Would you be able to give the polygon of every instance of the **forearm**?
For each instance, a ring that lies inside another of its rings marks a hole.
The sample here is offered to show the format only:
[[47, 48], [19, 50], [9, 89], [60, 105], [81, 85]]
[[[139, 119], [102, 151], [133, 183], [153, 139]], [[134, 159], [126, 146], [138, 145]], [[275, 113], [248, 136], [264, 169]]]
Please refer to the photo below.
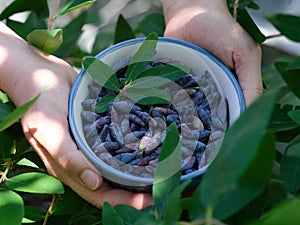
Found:
[[69, 74], [74, 72], [65, 62], [51, 55], [46, 54], [32, 46], [25, 41], [2, 23], [0, 23], [0, 88], [9, 95], [9, 96], [16, 105], [21, 105], [37, 94], [40, 90], [47, 86], [47, 91], [51, 91], [51, 89], [58, 87], [66, 82], [71, 83], [67, 81], [65, 76], [60, 76], [61, 72], [60, 71], [66, 71], [65, 74]]

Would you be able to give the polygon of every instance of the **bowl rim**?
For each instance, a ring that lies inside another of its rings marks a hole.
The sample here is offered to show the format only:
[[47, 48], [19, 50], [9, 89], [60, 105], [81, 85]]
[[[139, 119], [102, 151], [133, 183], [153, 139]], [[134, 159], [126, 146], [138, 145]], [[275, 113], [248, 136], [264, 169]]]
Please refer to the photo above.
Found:
[[[225, 72], [233, 86], [238, 97], [238, 103], [240, 107], [239, 116], [245, 109], [245, 102], [243, 94], [239, 84], [232, 72], [229, 69], [222, 61], [207, 50], [199, 46], [192, 43], [186, 41], [173, 38], [159, 37], [157, 42], [166, 42], [175, 44], [190, 48], [204, 55], [210, 59]], [[74, 115], [73, 104], [77, 91], [82, 80], [86, 73], [86, 69], [82, 68], [75, 79], [70, 92], [68, 104], [68, 118], [71, 134], [74, 140], [78, 147], [84, 154], [96, 167], [98, 170], [97, 162], [102, 161], [98, 159], [94, 159], [94, 153], [92, 153], [90, 148], [88, 148], [82, 139], [81, 135], [79, 134], [75, 125], [74, 119]], [[140, 37], [128, 40], [113, 45], [105, 49], [94, 56], [94, 57], [99, 59], [112, 52], [116, 51], [120, 48], [130, 45], [142, 42], [145, 40], [145, 37]], [[153, 183], [153, 178], [145, 178], [123, 173], [124, 172], [118, 171], [120, 174], [124, 174], [129, 181], [133, 181], [139, 183], [149, 184], [149, 185]], [[202, 175], [207, 169], [211, 162], [200, 169], [191, 173], [187, 174], [181, 176], [181, 181], [185, 180]], [[110, 168], [114, 170], [118, 170], [112, 167]]]

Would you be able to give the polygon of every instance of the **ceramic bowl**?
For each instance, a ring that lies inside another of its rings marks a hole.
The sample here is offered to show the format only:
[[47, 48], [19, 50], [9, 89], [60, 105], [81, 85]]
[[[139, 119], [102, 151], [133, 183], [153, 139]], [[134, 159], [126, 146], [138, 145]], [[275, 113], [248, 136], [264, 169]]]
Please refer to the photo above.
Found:
[[[190, 43], [180, 40], [160, 37], [158, 41], [156, 50], [155, 59], [165, 58], [180, 62], [187, 66], [196, 73], [202, 74], [207, 70], [222, 95], [227, 99], [228, 125], [230, 126], [241, 114], [245, 107], [245, 102], [239, 84], [231, 72], [220, 60], [204, 49]], [[74, 83], [70, 94], [68, 110], [69, 108], [69, 113], [68, 117], [71, 131], [78, 147], [99, 171], [108, 182], [115, 186], [137, 192], [150, 192], [153, 182], [153, 178], [141, 177], [126, 173], [112, 167], [98, 158], [88, 144], [85, 138], [83, 128], [81, 116], [80, 114], [82, 110], [81, 102], [89, 96], [88, 84], [93, 80], [86, 70], [82, 69], [79, 74]], [[136, 38], [114, 45], [94, 56], [107, 64], [111, 66], [128, 56], [132, 56], [144, 40], [144, 38]], [[211, 162], [208, 162], [205, 166], [191, 173], [182, 176], [181, 179], [183, 181], [190, 178], [194, 179], [196, 183], [201, 179], [201, 175], [204, 174]]]

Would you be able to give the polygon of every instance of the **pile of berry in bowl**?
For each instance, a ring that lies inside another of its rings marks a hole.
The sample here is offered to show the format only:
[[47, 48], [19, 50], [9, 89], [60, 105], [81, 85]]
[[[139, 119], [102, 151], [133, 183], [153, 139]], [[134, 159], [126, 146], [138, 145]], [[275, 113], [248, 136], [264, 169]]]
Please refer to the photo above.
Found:
[[97, 56], [84, 58], [83, 67], [74, 83], [70, 94], [69, 105], [69, 121], [71, 130], [78, 147], [100, 172], [107, 181], [114, 186], [138, 192], [150, 192], [154, 178], [155, 170], [162, 147], [165, 143], [168, 128], [174, 123], [179, 134], [182, 162], [181, 169], [182, 173], [181, 180], [193, 179], [199, 181], [218, 152], [225, 132], [244, 110], [245, 104], [239, 85], [234, 76], [219, 60], [207, 51], [190, 43], [174, 39], [158, 37], [152, 34], [145, 38], [137, 38], [116, 44], [101, 52]]

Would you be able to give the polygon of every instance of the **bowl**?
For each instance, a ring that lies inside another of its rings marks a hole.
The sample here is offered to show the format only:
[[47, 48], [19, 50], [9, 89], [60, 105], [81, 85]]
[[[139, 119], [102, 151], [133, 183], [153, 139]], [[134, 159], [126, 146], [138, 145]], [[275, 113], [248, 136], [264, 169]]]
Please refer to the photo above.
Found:
[[[168, 60], [172, 62], [179, 62], [190, 68], [193, 74], [201, 74], [201, 76], [210, 76], [206, 79], [213, 83], [214, 88], [202, 88], [208, 89], [220, 96], [217, 100], [207, 94], [207, 100], [211, 109], [211, 120], [212, 126], [209, 140], [206, 144], [206, 149], [202, 159], [203, 163], [198, 162], [198, 169], [192, 171], [181, 176], [181, 181], [192, 179], [194, 184], [198, 183], [205, 172], [215, 157], [222, 142], [222, 136], [228, 127], [234, 123], [244, 110], [245, 104], [242, 92], [238, 83], [231, 71], [216, 57], [206, 50], [191, 43], [175, 39], [159, 37], [156, 48], [156, 52], [153, 60], [160, 61]], [[136, 192], [151, 192], [153, 181], [153, 177], [146, 175], [134, 166], [126, 164], [112, 158], [106, 153], [99, 157], [92, 148], [85, 135], [85, 128], [82, 121], [82, 102], [90, 97], [90, 92], [89, 85], [94, 82], [86, 69], [82, 69], [75, 80], [69, 96], [68, 116], [71, 132], [79, 148], [84, 154], [100, 172], [107, 181], [114, 186]], [[120, 69], [124, 64], [128, 58], [134, 54], [145, 39], [143, 38], [136, 38], [119, 43], [108, 48], [96, 55], [95, 57], [110, 66]], [[226, 117], [226, 128], [222, 128], [223, 132], [219, 132], [218, 123], [217, 117]], [[143, 167], [143, 170], [147, 171], [155, 169], [155, 164], [147, 167]], [[122, 171], [118, 168], [122, 167]]]

